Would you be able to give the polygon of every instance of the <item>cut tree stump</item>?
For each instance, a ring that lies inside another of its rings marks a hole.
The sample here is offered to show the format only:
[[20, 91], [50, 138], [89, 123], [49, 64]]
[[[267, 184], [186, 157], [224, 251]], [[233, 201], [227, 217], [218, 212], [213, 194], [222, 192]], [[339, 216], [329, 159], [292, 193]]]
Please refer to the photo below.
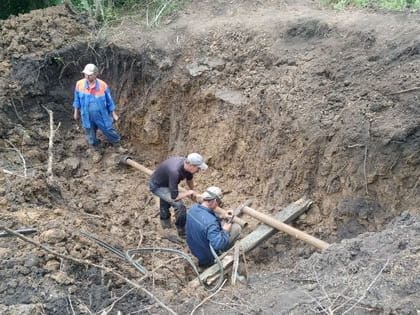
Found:
[[[250, 251], [278, 232], [278, 230], [262, 223], [252, 232], [240, 240], [236, 242], [234, 247], [239, 246], [241, 252], [248, 252]], [[307, 211], [312, 204], [311, 200], [304, 197], [292, 203], [278, 213], [275, 217], [278, 220], [285, 223], [289, 223], [293, 221], [302, 214]], [[204, 272], [200, 274], [200, 278], [204, 283], [211, 284], [216, 279], [219, 272], [219, 266], [215, 264], [205, 270]], [[234, 248], [232, 248], [224, 254], [220, 257], [225, 273], [232, 266], [234, 258], [233, 255]], [[197, 278], [190, 282], [189, 287], [198, 287], [200, 283], [199, 279]]]

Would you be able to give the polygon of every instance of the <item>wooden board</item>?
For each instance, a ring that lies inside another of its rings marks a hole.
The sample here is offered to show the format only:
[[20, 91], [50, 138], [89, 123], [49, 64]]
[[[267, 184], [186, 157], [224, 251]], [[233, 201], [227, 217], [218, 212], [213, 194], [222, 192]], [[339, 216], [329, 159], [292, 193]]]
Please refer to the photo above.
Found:
[[[242, 252], [248, 252], [255, 248], [273, 235], [278, 232], [278, 230], [264, 224], [261, 224], [252, 232], [240, 240], [236, 242], [235, 246], [240, 246]], [[310, 199], [304, 197], [287, 206], [286, 208], [277, 213], [274, 217], [278, 220], [285, 223], [289, 223], [293, 221], [303, 213], [308, 210], [312, 203]], [[215, 278], [219, 271], [219, 267], [215, 264], [208, 268], [200, 275], [200, 279], [204, 282], [208, 282], [208, 279]], [[220, 257], [225, 272], [231, 267], [233, 260], [233, 248]], [[195, 287], [200, 285], [199, 279], [195, 279], [190, 282], [190, 286]]]

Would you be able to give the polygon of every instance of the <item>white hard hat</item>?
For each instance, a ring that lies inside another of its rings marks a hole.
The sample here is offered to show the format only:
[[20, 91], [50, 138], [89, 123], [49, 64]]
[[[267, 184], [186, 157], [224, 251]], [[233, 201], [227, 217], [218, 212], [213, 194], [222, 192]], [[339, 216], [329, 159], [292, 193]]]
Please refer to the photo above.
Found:
[[83, 70], [82, 72], [87, 75], [97, 74], [98, 72], [98, 67], [97, 69], [96, 65], [92, 64], [87, 64]]

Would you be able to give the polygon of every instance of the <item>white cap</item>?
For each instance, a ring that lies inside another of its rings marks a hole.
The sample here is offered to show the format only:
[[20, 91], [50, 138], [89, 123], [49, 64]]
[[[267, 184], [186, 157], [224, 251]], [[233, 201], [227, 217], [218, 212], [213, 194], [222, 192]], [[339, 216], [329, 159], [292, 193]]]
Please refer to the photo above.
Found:
[[192, 165], [199, 167], [199, 169], [204, 171], [207, 170], [208, 166], [206, 163], [205, 164], [203, 158], [200, 154], [196, 153], [192, 153], [187, 156], [187, 162]]
[[92, 64], [87, 64], [82, 72], [87, 75], [97, 74], [98, 72], [98, 67], [97, 69], [96, 65]]
[[202, 195], [203, 200], [211, 200], [216, 199], [221, 200], [223, 197], [222, 192], [220, 188], [215, 186], [210, 186], [212, 187], [208, 187], [207, 189]]

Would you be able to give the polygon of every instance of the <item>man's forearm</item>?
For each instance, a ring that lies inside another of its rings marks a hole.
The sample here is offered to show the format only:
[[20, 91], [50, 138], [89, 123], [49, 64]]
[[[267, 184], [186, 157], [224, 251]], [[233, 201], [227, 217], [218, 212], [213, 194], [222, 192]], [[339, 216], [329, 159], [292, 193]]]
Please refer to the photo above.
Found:
[[187, 186], [191, 189], [189, 190], [194, 190], [194, 181], [192, 180], [186, 181], [187, 182]]

